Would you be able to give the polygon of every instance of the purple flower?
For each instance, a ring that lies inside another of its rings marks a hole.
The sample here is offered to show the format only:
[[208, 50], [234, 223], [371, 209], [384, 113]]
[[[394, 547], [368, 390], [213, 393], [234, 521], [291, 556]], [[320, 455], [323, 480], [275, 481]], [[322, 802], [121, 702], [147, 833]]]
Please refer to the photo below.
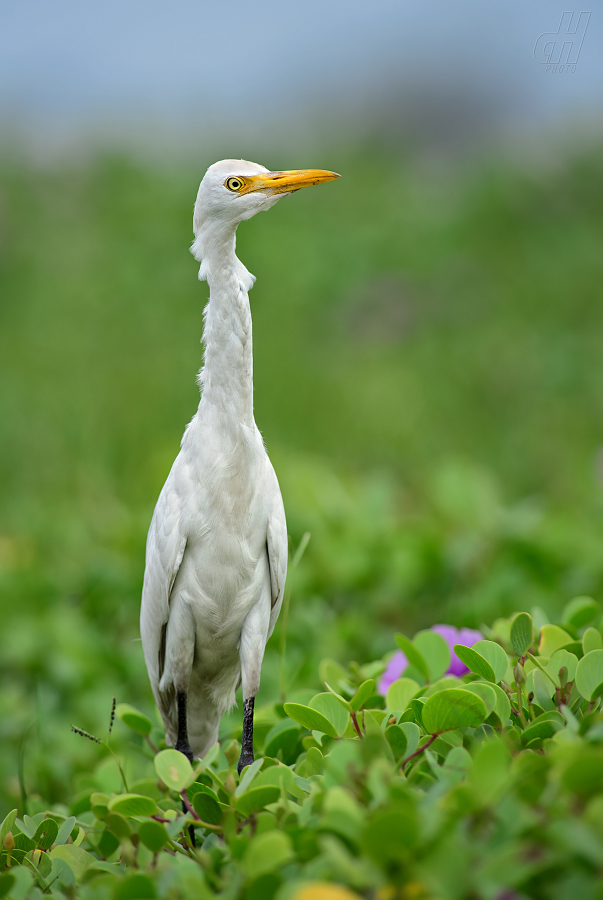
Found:
[[[454, 644], [460, 644], [470, 647], [478, 641], [483, 639], [483, 635], [479, 631], [466, 628], [458, 629], [451, 625], [442, 624], [433, 626], [431, 630], [441, 635], [446, 641], [450, 649], [451, 661], [446, 674], [460, 677], [470, 671], [459, 659], [454, 652]], [[397, 651], [390, 660], [378, 684], [378, 691], [381, 695], [385, 696], [390, 685], [395, 681], [400, 678], [408, 666], [408, 660], [402, 651]]]
[[477, 630], [470, 629], [466, 628], [458, 629], [453, 626], [443, 624], [433, 626], [431, 630], [441, 635], [447, 641], [451, 654], [451, 662], [446, 674], [452, 675], [460, 677], [470, 670], [462, 663], [454, 652], [454, 645], [459, 644], [470, 647], [478, 641], [483, 639], [483, 635]]

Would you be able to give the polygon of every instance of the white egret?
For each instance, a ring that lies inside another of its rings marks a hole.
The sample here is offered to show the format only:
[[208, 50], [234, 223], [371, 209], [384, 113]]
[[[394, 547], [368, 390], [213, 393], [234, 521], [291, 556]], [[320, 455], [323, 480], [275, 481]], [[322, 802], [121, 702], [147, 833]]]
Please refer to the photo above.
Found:
[[235, 692], [242, 683], [244, 714], [239, 772], [253, 761], [253, 712], [266, 642], [273, 631], [281, 607], [287, 568], [287, 535], [284, 509], [278, 482], [253, 416], [252, 325], [248, 293], [255, 280], [235, 254], [236, 229], [239, 223], [270, 207], [293, 191], [340, 177], [336, 173], [322, 170], [269, 171], [261, 166], [244, 160], [223, 160], [209, 167], [200, 185], [193, 216], [194, 240], [191, 251], [200, 264], [199, 279], [208, 281], [211, 293], [205, 313], [204, 364], [198, 379], [202, 390], [199, 408], [185, 431], [180, 450], [159, 497], [148, 534], [141, 614], [141, 634], [148, 673], [169, 741], [191, 760], [203, 756], [216, 741], [221, 717], [235, 702]]

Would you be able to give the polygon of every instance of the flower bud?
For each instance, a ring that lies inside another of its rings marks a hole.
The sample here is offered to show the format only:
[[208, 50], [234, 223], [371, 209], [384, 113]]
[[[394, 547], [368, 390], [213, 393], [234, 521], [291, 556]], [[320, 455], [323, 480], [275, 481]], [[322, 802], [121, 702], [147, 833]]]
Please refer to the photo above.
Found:
[[4, 841], [4, 846], [8, 853], [11, 853], [15, 846], [14, 836], [10, 830], [5, 836]]
[[513, 672], [516, 684], [521, 684], [525, 683], [526, 679], [524, 668], [522, 666], [516, 665], [513, 670]]
[[224, 753], [228, 762], [230, 768], [234, 768], [239, 758], [241, 749], [239, 742], [233, 739], [229, 743], [224, 750]]
[[560, 668], [559, 673], [560, 686], [563, 688], [566, 686], [568, 679], [568, 669], [565, 665]]

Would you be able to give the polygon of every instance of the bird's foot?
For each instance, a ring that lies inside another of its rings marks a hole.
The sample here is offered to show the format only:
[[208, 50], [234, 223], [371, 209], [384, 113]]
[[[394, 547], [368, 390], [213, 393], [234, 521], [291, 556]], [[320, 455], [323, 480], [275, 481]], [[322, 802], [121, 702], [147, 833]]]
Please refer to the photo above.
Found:
[[239, 775], [245, 767], [251, 765], [254, 761], [254, 756], [252, 752], [246, 751], [248, 752], [242, 751], [237, 767], [237, 771]]
[[193, 752], [188, 741], [185, 742], [177, 741], [173, 748], [184, 754], [191, 764], [193, 763]]

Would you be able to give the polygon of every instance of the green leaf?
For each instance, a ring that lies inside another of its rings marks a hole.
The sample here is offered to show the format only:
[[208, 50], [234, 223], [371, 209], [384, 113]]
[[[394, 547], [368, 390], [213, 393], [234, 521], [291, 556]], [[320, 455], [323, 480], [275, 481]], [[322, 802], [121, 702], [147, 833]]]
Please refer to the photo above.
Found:
[[600, 611], [600, 606], [593, 598], [586, 596], [579, 596], [570, 601], [565, 607], [562, 614], [562, 622], [579, 629], [593, 621]]
[[154, 854], [160, 852], [169, 841], [169, 836], [163, 824], [153, 821], [146, 821], [141, 823], [138, 829], [138, 835], [143, 844]]
[[320, 712], [311, 708], [311, 707], [296, 703], [284, 703], [284, 710], [286, 715], [309, 730], [314, 731], [319, 731], [334, 738], [338, 737], [337, 731], [333, 724]]
[[61, 825], [55, 839], [55, 844], [60, 845], [65, 843], [71, 834], [76, 822], [75, 816], [69, 816]]
[[407, 756], [412, 754], [417, 749], [421, 735], [421, 732], [418, 726], [413, 722], [408, 722], [404, 723], [399, 723], [406, 737], [407, 742], [406, 753]]
[[542, 627], [540, 632], [539, 655], [545, 657], [550, 658], [556, 650], [565, 647], [573, 641], [571, 636], [557, 625], [547, 624]]
[[250, 786], [253, 780], [262, 767], [264, 762], [264, 758], [258, 758], [250, 765], [244, 768], [241, 774], [241, 779], [235, 790], [235, 796], [237, 797], [243, 794]]
[[243, 859], [244, 865], [248, 875], [251, 879], [256, 879], [281, 867], [293, 857], [293, 851], [291, 839], [285, 832], [272, 830], [253, 837], [246, 849]]
[[262, 809], [267, 805], [276, 802], [280, 797], [280, 788], [272, 785], [263, 785], [265, 786], [253, 787], [244, 793], [236, 799], [236, 808], [242, 815], [247, 816]]
[[386, 699], [386, 706], [389, 711], [402, 711], [406, 710], [411, 699], [420, 691], [420, 687], [418, 683], [412, 679], [403, 677], [393, 682], [388, 689]]
[[402, 727], [398, 723], [385, 728], [385, 736], [392, 750], [396, 762], [406, 756], [408, 743], [406, 735]]
[[513, 620], [511, 625], [510, 636], [511, 644], [514, 651], [518, 657], [523, 657], [529, 649], [532, 642], [533, 633], [533, 629], [531, 616], [527, 613], [523, 612], [518, 614]]
[[142, 873], [135, 873], [117, 882], [114, 896], [115, 900], [154, 900], [156, 894], [152, 880], [146, 875]]
[[414, 637], [413, 642], [414, 646], [418, 649], [425, 661], [429, 672], [429, 680], [432, 682], [437, 680], [445, 674], [450, 665], [451, 653], [447, 642], [440, 634], [428, 629], [418, 632]]
[[539, 717], [526, 728], [521, 734], [521, 740], [524, 747], [536, 740], [541, 741], [551, 737], [563, 727], [558, 721], [551, 719], [546, 719]]
[[117, 796], [110, 800], [108, 806], [109, 812], [119, 813], [125, 816], [148, 816], [157, 814], [158, 810], [157, 806], [154, 800], [146, 796], [126, 793]]
[[337, 688], [341, 689], [342, 685], [347, 685], [349, 676], [346, 670], [337, 662], [328, 658], [324, 658], [319, 665], [319, 678], [323, 683], [327, 682]]
[[0, 875], [0, 898], [5, 897], [11, 890], [16, 880], [13, 874], [8, 873]]
[[190, 762], [184, 754], [175, 749], [167, 749], [159, 752], [155, 757], [154, 764], [158, 776], [168, 788], [179, 793], [195, 781], [195, 774]]
[[349, 714], [333, 694], [329, 692], [325, 692], [314, 696], [309, 704], [309, 708], [315, 710], [323, 715], [333, 726], [336, 732], [337, 736], [341, 737], [344, 733], [347, 727], [349, 720]]
[[600, 631], [596, 628], [589, 626], [584, 633], [582, 640], [583, 651], [585, 655], [595, 649], [603, 649], [603, 638]]
[[366, 854], [382, 866], [399, 866], [401, 861], [416, 842], [418, 837], [418, 822], [416, 809], [409, 797], [399, 800], [379, 809], [373, 816], [364, 829], [361, 839], [362, 846]]
[[590, 652], [583, 657], [578, 663], [576, 668], [575, 681], [576, 686], [579, 692], [586, 700], [591, 701], [595, 700], [603, 694], [603, 649], [598, 649]]
[[324, 682], [327, 689], [338, 701], [345, 709], [349, 712], [351, 708], [351, 703], [335, 690], [328, 682]]
[[57, 822], [53, 819], [45, 818], [38, 826], [33, 837], [33, 839], [42, 850], [49, 850], [55, 842], [59, 829]]
[[576, 656], [565, 649], [555, 651], [545, 669], [555, 682], [556, 686], [560, 687], [559, 674], [560, 669], [564, 666], [568, 669], [567, 681], [574, 681], [578, 660]]
[[414, 667], [427, 680], [429, 680], [429, 668], [421, 652], [415, 646], [405, 635], [399, 633], [395, 635], [396, 643], [405, 655], [410, 665]]
[[493, 669], [489, 662], [474, 649], [460, 644], [454, 645], [454, 651], [459, 659], [473, 672], [488, 681], [492, 682], [496, 681]]
[[16, 819], [18, 810], [13, 808], [7, 815], [3, 821], [0, 827], [0, 844], [1, 846], [7, 833], [12, 830]]
[[603, 789], [603, 755], [599, 749], [584, 748], [566, 767], [562, 775], [562, 781], [568, 789], [585, 797], [589, 797]]
[[425, 700], [421, 698], [416, 698], [410, 701], [410, 708], [414, 716], [415, 720], [419, 726], [423, 727], [423, 722], [422, 718], [423, 708], [425, 704]]
[[152, 729], [152, 724], [151, 720], [134, 707], [126, 703], [122, 703], [117, 705], [115, 712], [118, 717], [130, 729], [144, 736], [149, 735]]
[[486, 708], [486, 715], [489, 716], [491, 712], [496, 708], [497, 696], [494, 690], [494, 685], [481, 682], [472, 682], [464, 685], [463, 689], [472, 692], [482, 699]]
[[494, 680], [497, 684], [504, 678], [508, 667], [508, 658], [506, 653], [502, 647], [496, 642], [487, 640], [479, 640], [473, 646], [473, 650], [477, 651], [490, 665], [494, 673]]
[[496, 684], [488, 685], [494, 692], [496, 699], [495, 706], [489, 718], [489, 722], [494, 716], [494, 725], [499, 728], [505, 726], [511, 714], [511, 707], [509, 699], [507, 695], [501, 687]]
[[88, 868], [98, 862], [92, 855], [78, 846], [71, 844], [57, 846], [52, 849], [49, 854], [50, 858], [56, 858], [63, 859], [71, 868], [78, 882], [80, 881]]
[[276, 757], [280, 750], [284, 762], [286, 763], [295, 761], [292, 758], [299, 740], [300, 730], [300, 726], [289, 718], [285, 718], [276, 723], [270, 730], [266, 736], [263, 753], [267, 757]]
[[375, 683], [374, 679], [368, 679], [360, 685], [350, 701], [350, 705], [354, 711], [360, 710], [368, 699], [372, 696], [375, 690]]
[[476, 727], [483, 723], [487, 716], [486, 707], [482, 699], [467, 690], [460, 688], [454, 688], [438, 692], [428, 699], [423, 708], [423, 721], [426, 731], [431, 734], [463, 727]]
[[122, 843], [129, 839], [131, 832], [130, 826], [124, 814], [113, 812], [107, 816], [105, 823], [105, 828], [108, 830]]
[[200, 791], [194, 795], [192, 803], [193, 807], [203, 822], [212, 825], [217, 826], [221, 824], [222, 818], [222, 810], [218, 802], [207, 793]]

